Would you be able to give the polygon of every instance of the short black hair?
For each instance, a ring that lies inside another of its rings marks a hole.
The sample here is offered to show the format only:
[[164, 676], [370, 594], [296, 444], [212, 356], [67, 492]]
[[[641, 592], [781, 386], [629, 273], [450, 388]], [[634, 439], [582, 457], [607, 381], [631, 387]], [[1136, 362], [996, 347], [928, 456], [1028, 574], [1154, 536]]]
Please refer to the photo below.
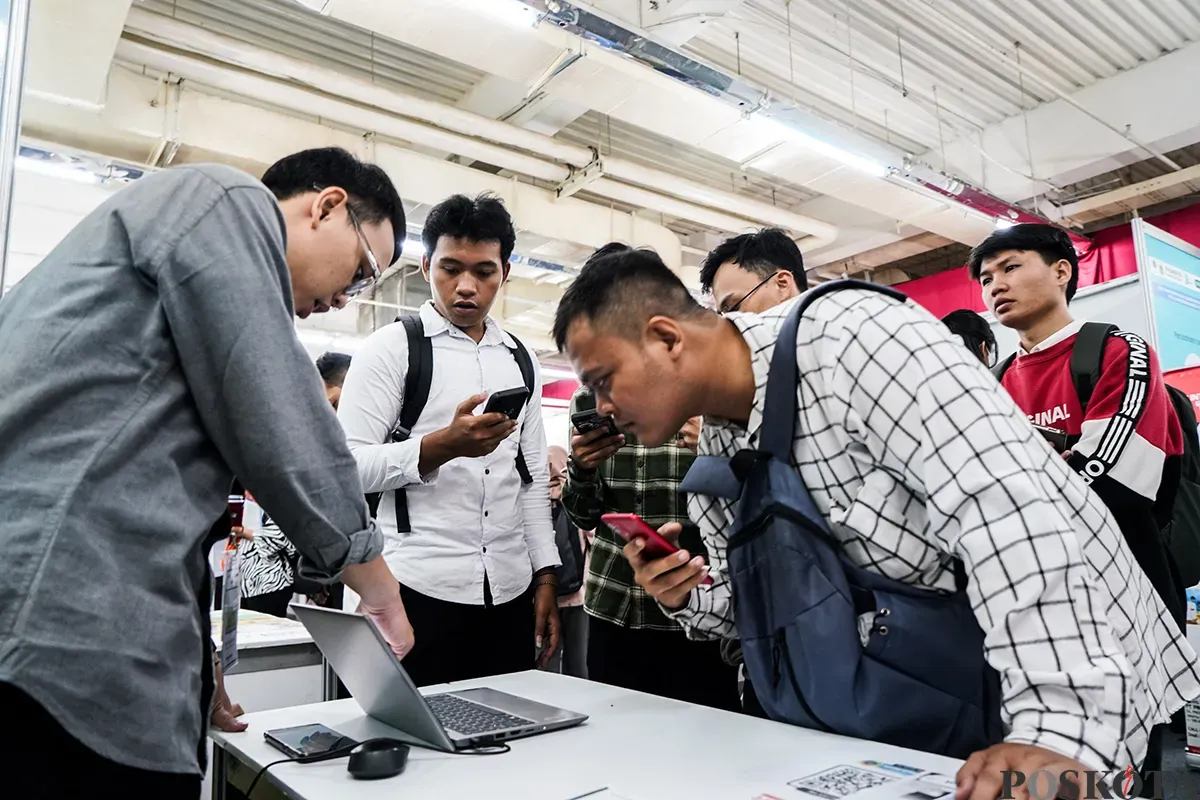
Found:
[[653, 250], [625, 248], [588, 261], [559, 301], [553, 328], [553, 336], [560, 352], [564, 350], [569, 328], [577, 318], [583, 317], [594, 323], [613, 326], [631, 335], [650, 317], [661, 314], [682, 318], [711, 314], [695, 300], [680, 279]]
[[327, 147], [302, 151], [282, 158], [266, 170], [261, 181], [281, 202], [298, 195], [335, 186], [344, 189], [349, 196], [348, 205], [361, 221], [374, 224], [389, 220], [392, 224], [395, 240], [392, 264], [399, 259], [407, 235], [405, 214], [402, 201], [392, 181], [385, 171], [377, 165], [365, 163], [340, 147]]
[[972, 354], [978, 356], [981, 344], [987, 344], [989, 352], [994, 356], [997, 352], [997, 345], [994, 333], [987, 321], [980, 314], [968, 309], [959, 309], [949, 313], [941, 320], [951, 332], [959, 336]]
[[585, 266], [590, 263], [603, 257], [617, 253], [629, 252], [634, 249], [629, 245], [619, 242], [613, 241], [601, 246], [591, 253], [585, 262]]
[[317, 359], [316, 365], [324, 383], [328, 386], [338, 386], [342, 385], [352, 360], [350, 355], [338, 352], [328, 351]]
[[968, 264], [970, 278], [974, 281], [979, 280], [983, 262], [1005, 251], [1034, 251], [1048, 264], [1053, 264], [1060, 260], [1065, 260], [1071, 265], [1071, 275], [1066, 288], [1066, 298], [1069, 303], [1076, 293], [1079, 275], [1077, 254], [1069, 235], [1061, 229], [1051, 225], [1036, 223], [1023, 223], [995, 231], [972, 250]]
[[711, 293], [716, 273], [723, 264], [732, 261], [741, 269], [758, 274], [764, 279], [782, 270], [792, 273], [800, 290], [806, 290], [808, 285], [801, 252], [795, 242], [780, 228], [767, 228], [754, 233], [743, 234], [725, 240], [708, 254], [702, 263], [700, 275], [701, 287], [705, 293]]
[[500, 199], [484, 192], [473, 199], [461, 194], [455, 194], [433, 207], [426, 218], [422, 233], [426, 257], [431, 257], [441, 236], [460, 238], [473, 242], [497, 241], [500, 246], [502, 263], [508, 263], [515, 246], [516, 234], [511, 216]]

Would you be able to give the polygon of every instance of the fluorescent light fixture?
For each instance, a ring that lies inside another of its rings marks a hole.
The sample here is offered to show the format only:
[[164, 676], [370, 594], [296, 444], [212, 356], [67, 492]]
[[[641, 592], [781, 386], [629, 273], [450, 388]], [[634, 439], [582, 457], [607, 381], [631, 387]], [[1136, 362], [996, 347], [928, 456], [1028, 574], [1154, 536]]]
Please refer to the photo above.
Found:
[[541, 15], [539, 11], [519, 0], [454, 0], [459, 6], [471, 11], [515, 27], [524, 28], [531, 28], [535, 27]]
[[571, 370], [561, 368], [542, 365], [541, 372], [544, 382], [548, 383], [560, 380], [577, 380], [576, 374]]
[[15, 158], [15, 165], [18, 170], [85, 184], [96, 184], [100, 182], [100, 178], [91, 170], [65, 163], [21, 156]]
[[995, 220], [994, 226], [996, 230], [1001, 230], [1013, 227], [1016, 223], [1009, 219], [1004, 217], [997, 217]]
[[747, 119], [758, 131], [784, 141], [792, 142], [814, 152], [832, 159], [877, 178], [887, 177], [891, 170], [886, 166], [870, 159], [847, 151], [819, 139], [815, 138], [777, 120], [760, 114], [754, 114]]

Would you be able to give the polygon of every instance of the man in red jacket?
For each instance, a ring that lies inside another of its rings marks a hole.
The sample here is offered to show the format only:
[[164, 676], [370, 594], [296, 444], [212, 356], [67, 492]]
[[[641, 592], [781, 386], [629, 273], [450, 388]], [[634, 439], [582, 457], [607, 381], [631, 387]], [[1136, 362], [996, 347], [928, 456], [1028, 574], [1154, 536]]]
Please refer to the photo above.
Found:
[[[969, 264], [970, 276], [979, 282], [985, 304], [1001, 324], [1018, 332], [1020, 340], [1016, 356], [1004, 371], [1000, 382], [1036, 427], [1060, 432], [1062, 437], [1047, 436], [1110, 509], [1136, 559], [1174, 617], [1182, 625], [1186, 608], [1182, 589], [1176, 578], [1160, 529], [1170, 518], [1183, 449], [1181, 428], [1168, 395], [1156, 354], [1140, 336], [1120, 330], [1105, 339], [1100, 373], [1084, 410], [1071, 375], [1071, 355], [1084, 321], [1074, 320], [1068, 308], [1078, 284], [1078, 259], [1067, 233], [1050, 225], [1023, 224], [995, 232], [973, 250]], [[1155, 741], [1153, 736], [1145, 769], [1154, 769]]]

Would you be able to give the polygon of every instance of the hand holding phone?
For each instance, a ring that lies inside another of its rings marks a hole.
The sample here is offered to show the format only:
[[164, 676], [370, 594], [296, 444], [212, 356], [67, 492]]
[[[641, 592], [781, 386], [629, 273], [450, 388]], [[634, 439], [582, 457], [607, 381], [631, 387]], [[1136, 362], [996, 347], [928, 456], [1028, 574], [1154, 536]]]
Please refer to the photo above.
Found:
[[[636, 582], [658, 601], [672, 608], [677, 607], [661, 598], [660, 593], [673, 598], [681, 584], [686, 586], [683, 597], [691, 590], [691, 583], [696, 576], [703, 576], [694, 583], [704, 585], [713, 584], [713, 577], [708, 575], [708, 568], [700, 557], [691, 558], [673, 542], [660, 534], [634, 513], [608, 513], [600, 516], [600, 522], [605, 523], [627, 542], [642, 541], [641, 550], [625, 546], [625, 556], [634, 567]], [[663, 526], [668, 535], [678, 536], [683, 527], [678, 523]]]
[[516, 421], [508, 415], [507, 410], [513, 401], [506, 401], [505, 411], [477, 414], [473, 411], [486, 399], [487, 395], [477, 394], [459, 404], [449, 425], [422, 437], [418, 468], [423, 475], [428, 474], [454, 458], [466, 457], [471, 458], [486, 456], [494, 451], [517, 427]]
[[1067, 433], [1061, 430], [1037, 425], [1033, 425], [1034, 429], [1045, 439], [1049, 442], [1056, 452], [1062, 453], [1068, 450], [1068, 440]]
[[595, 470], [598, 466], [617, 452], [624, 444], [624, 437], [620, 433], [611, 417], [600, 414], [594, 410], [572, 414], [572, 425], [577, 432], [571, 437], [571, 450], [572, 458], [579, 467], [587, 471]]

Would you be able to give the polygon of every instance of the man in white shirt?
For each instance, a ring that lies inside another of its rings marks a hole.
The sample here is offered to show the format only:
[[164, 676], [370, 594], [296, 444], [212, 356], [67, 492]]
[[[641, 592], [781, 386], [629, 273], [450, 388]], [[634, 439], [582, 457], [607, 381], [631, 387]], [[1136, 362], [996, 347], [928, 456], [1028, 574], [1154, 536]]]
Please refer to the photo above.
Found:
[[[954, 591], [953, 558], [965, 567], [965, 591], [987, 642], [983, 655], [1000, 676], [1005, 741], [975, 753], [959, 773], [959, 800], [991, 800], [1001, 793], [1004, 770], [1083, 776], [1086, 770], [1115, 770], [1143, 762], [1150, 728], [1200, 693], [1195, 654], [1177, 630], [1100, 499], [1040, 438], [982, 365], [933, 316], [909, 303], [865, 289], [847, 288], [816, 299], [800, 320], [796, 350], [798, 410], [791, 457], [819, 512], [829, 521], [846, 557], [862, 569], [930, 590]], [[673, 273], [651, 252], [612, 255], [585, 268], [560, 301], [554, 336], [597, 397], [598, 409], [651, 444], [665, 441], [691, 416], [704, 416], [699, 455], [731, 456], [760, 442], [767, 377], [781, 327], [794, 302], [757, 315], [737, 314], [722, 318], [700, 307]], [[725, 550], [736, 502], [691, 495], [689, 508], [709, 550], [709, 564], [685, 552], [646, 560], [637, 541], [625, 548], [639, 584], [696, 638], [721, 638], [737, 631]], [[678, 524], [661, 527], [663, 536], [676, 536]]]
[[[424, 226], [422, 271], [432, 288], [432, 300], [420, 309], [420, 321], [431, 346], [433, 367], [428, 399], [405, 440], [392, 441], [403, 404], [409, 360], [408, 338], [404, 325], [395, 323], [375, 332], [355, 355], [342, 390], [338, 411], [367, 493], [382, 493], [377, 515], [385, 539], [384, 556], [397, 580], [417, 640], [404, 665], [418, 686], [526, 670], [549, 659], [560, 638], [555, 567], [560, 563], [550, 518], [547, 448], [541, 414], [541, 380], [534, 369], [533, 392], [515, 422], [503, 414], [474, 412], [494, 392], [525, 386], [516, 348], [524, 348], [487, 315], [508, 273], [516, 234], [510, 217], [499, 199], [456, 195], [431, 209]], [[519, 451], [532, 481], [525, 485], [517, 468]]]

